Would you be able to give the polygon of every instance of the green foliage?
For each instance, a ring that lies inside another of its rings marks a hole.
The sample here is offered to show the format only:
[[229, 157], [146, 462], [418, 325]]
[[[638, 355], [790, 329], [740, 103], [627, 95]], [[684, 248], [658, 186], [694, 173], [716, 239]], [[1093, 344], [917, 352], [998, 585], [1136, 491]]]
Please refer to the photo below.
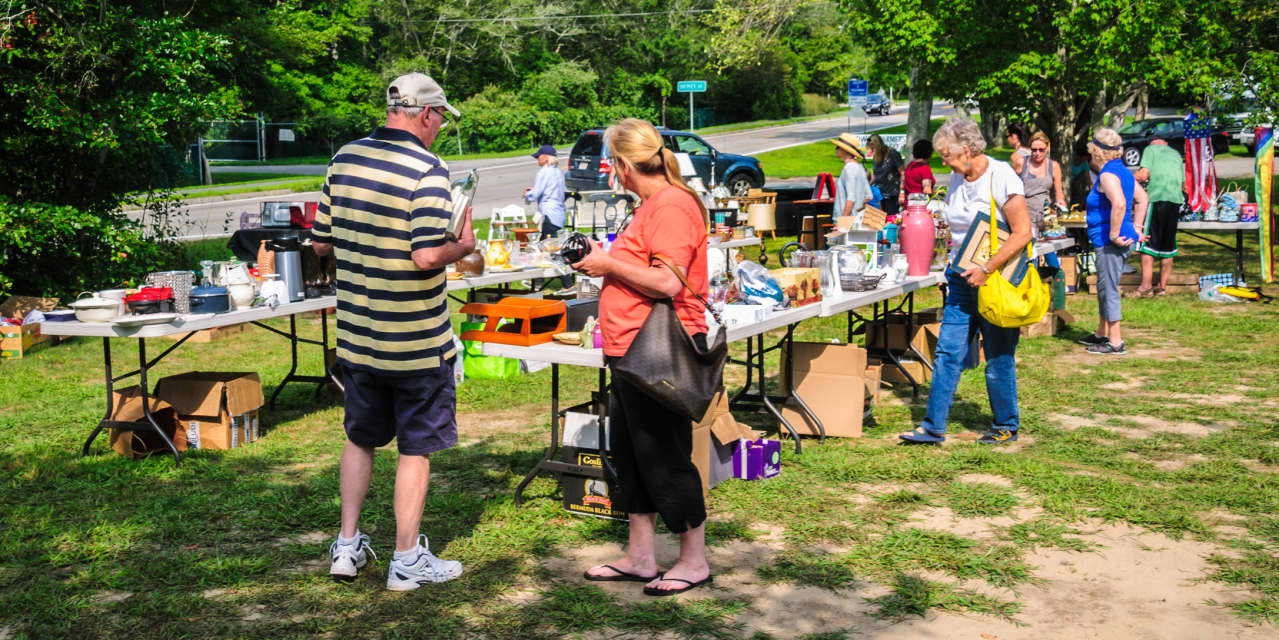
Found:
[[802, 95], [800, 111], [801, 116], [819, 115], [833, 112], [839, 109], [839, 104], [829, 98], [822, 95], [806, 93]]
[[142, 225], [118, 214], [97, 214], [72, 207], [39, 203], [20, 203], [0, 199], [0, 297], [11, 294], [55, 296], [69, 302], [78, 292], [122, 285], [135, 285], [149, 272], [184, 264], [185, 253], [179, 244], [164, 238], [150, 237]]
[[197, 27], [149, 2], [102, 3], [89, 0], [66, 0], [53, 6], [40, 3], [39, 8], [20, 11], [21, 19], [0, 24], [0, 43], [5, 91], [0, 94], [0, 194], [19, 200], [65, 204], [96, 211], [112, 211], [127, 191], [170, 186], [178, 182], [174, 167], [158, 150], [169, 144], [184, 152], [201, 120], [235, 112], [238, 89], [220, 78], [231, 40]]

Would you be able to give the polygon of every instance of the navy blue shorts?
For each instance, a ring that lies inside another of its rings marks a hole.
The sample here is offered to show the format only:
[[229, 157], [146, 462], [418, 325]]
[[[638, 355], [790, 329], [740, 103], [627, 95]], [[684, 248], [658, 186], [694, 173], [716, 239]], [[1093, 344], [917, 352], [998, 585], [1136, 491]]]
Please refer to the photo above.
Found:
[[380, 375], [344, 367], [345, 432], [351, 441], [363, 447], [381, 447], [396, 439], [399, 453], [407, 455], [426, 455], [454, 446], [457, 442], [457, 429], [455, 417], [456, 400], [452, 361], [448, 361], [431, 373], [413, 376], [398, 376]]

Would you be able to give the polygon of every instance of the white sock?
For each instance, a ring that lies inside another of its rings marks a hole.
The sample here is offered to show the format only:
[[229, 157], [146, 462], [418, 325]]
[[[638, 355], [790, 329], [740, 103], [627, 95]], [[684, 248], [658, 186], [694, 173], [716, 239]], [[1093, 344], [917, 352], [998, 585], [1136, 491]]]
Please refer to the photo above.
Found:
[[337, 543], [344, 546], [349, 545], [354, 545], [357, 541], [360, 535], [360, 531], [357, 529], [354, 536], [350, 538], [346, 538], [342, 537], [340, 533], [337, 538]]
[[405, 551], [396, 550], [393, 555], [393, 559], [398, 560], [405, 560], [411, 558], [416, 558], [420, 553], [421, 549], [421, 545], [415, 545], [412, 549]]

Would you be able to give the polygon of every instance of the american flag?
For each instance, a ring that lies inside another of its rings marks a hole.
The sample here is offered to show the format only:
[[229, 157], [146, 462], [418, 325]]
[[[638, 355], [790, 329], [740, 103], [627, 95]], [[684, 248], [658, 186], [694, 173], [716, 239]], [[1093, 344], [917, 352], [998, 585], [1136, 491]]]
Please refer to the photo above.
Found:
[[1185, 182], [1188, 193], [1188, 203], [1193, 211], [1200, 212], [1207, 210], [1214, 201], [1217, 188], [1211, 136], [1212, 132], [1211, 119], [1197, 110], [1192, 110], [1185, 118], [1183, 123], [1185, 143], [1184, 155], [1185, 163]]

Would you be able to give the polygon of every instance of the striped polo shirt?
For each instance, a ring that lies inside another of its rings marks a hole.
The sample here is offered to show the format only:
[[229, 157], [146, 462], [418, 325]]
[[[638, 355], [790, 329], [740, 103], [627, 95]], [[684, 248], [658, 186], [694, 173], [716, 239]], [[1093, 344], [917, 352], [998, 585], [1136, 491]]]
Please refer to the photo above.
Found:
[[329, 165], [311, 234], [313, 241], [333, 244], [337, 268], [337, 358], [344, 366], [381, 375], [406, 376], [427, 373], [455, 355], [446, 294], [446, 277], [443, 269], [421, 270], [412, 262], [411, 251], [442, 245], [451, 207], [449, 172], [444, 162], [408, 131], [380, 126], [367, 137], [342, 146]]

